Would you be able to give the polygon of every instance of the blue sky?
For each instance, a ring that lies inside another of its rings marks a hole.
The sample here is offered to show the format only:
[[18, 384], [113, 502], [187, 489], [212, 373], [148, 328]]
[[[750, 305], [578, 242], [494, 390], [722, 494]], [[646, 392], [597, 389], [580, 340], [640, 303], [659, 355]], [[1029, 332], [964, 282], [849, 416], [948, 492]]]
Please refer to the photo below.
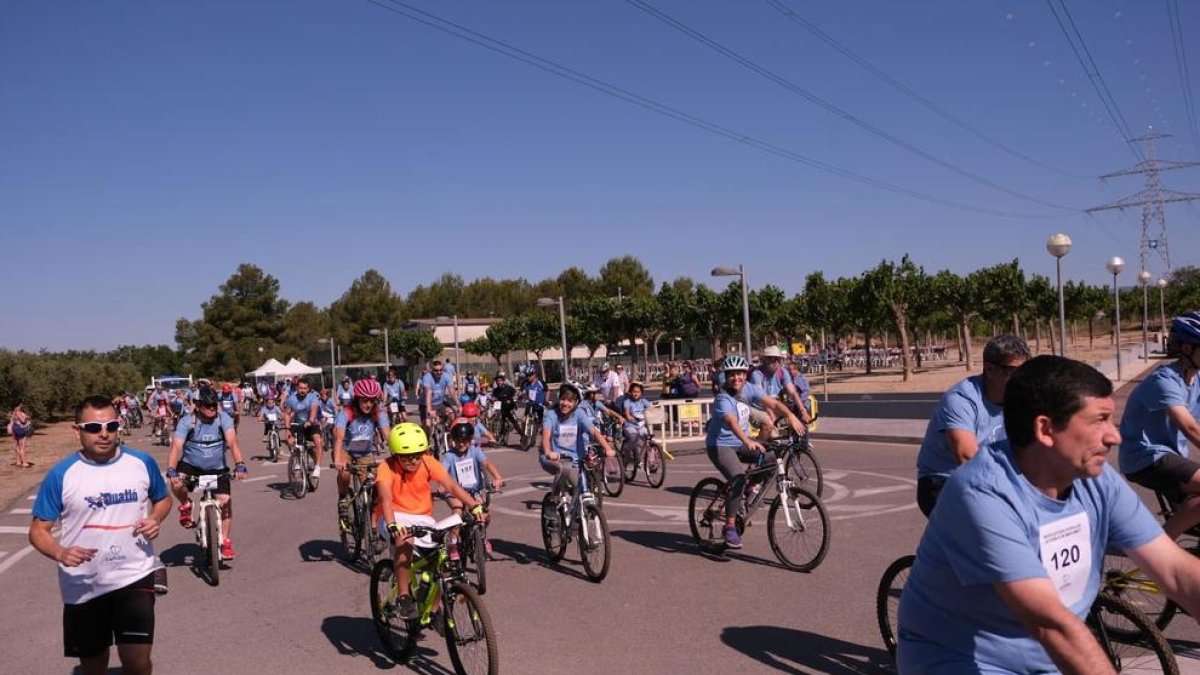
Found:
[[[0, 265], [0, 347], [29, 349], [98, 348], [171, 341], [177, 317], [197, 318], [201, 305], [242, 262], [253, 262], [280, 279], [284, 298], [329, 304], [369, 267], [381, 270], [401, 294], [450, 270], [461, 275], [541, 279], [574, 264], [594, 273], [607, 258], [632, 252], [662, 281], [682, 275], [704, 280], [713, 265], [745, 263], [752, 286], [772, 283], [797, 292], [810, 271], [847, 276], [907, 252], [928, 269], [961, 272], [1019, 257], [1027, 271], [1053, 275], [1053, 261], [1043, 248], [1050, 234], [1067, 231], [1076, 245], [1064, 262], [1067, 277], [1102, 283], [1106, 258], [1120, 254], [1136, 269], [1139, 211], [1090, 217], [1013, 195], [1082, 210], [1141, 190], [1140, 179], [1095, 180], [1137, 161], [1110, 121], [1046, 4], [1037, 0], [776, 1], [950, 114], [1037, 163], [1017, 159], [948, 123], [888, 86], [797, 25], [768, 0], [646, 0], [648, 4], [796, 88], [801, 88], [943, 163], [935, 163], [872, 135], [623, 1], [414, 0], [405, 4], [778, 149], [976, 210], [931, 203], [855, 182], [665, 117], [439, 31], [364, 0], [215, 0], [199, 3], [8, 0], [0, 13], [0, 226], [7, 253]], [[1065, 0], [1076, 26], [1127, 124], [1139, 133], [1149, 124], [1174, 136], [1159, 143], [1160, 157], [1190, 161], [1198, 158], [1163, 2]], [[1197, 210], [1167, 207], [1173, 264], [1197, 264]], [[1200, 75], [1200, 9], [1179, 1], [1188, 68]], [[1163, 174], [1167, 188], [1200, 193], [1199, 169]], [[1006, 191], [963, 176], [966, 171]]]

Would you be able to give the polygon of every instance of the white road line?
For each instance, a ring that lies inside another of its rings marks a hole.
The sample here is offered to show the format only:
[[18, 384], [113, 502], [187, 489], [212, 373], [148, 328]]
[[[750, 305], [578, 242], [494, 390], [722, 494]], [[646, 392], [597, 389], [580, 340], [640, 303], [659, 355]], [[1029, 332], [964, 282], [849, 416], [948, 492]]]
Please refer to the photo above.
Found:
[[240, 482], [245, 483], [249, 483], [277, 478], [277, 476], [273, 475], [267, 476], [261, 476], [252, 478], [244, 479]]
[[27, 546], [0, 563], [0, 574], [2, 574], [24, 557], [35, 550], [32, 546]]
[[0, 551], [0, 558], [2, 558], [7, 555], [8, 555], [9, 552], [7, 551]]
[[29, 495], [27, 498], [28, 501], [33, 501], [36, 499], [36, 495]]
[[8, 513], [15, 515], [27, 515], [32, 513], [32, 508], [16, 508], [18, 509], [13, 509]]
[[861, 497], [894, 492], [911, 491], [912, 489], [911, 485], [905, 484], [900, 485], [876, 488], [860, 489], [856, 489], [852, 492], [854, 497]]
[[0, 526], [0, 534], [27, 534], [29, 529], [28, 526]]

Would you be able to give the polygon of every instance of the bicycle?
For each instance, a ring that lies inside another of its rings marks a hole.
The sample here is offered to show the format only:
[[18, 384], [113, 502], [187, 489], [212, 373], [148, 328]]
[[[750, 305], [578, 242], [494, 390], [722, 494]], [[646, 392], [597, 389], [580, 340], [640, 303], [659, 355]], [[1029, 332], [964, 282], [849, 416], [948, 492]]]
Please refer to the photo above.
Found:
[[352, 562], [365, 552], [368, 565], [373, 564], [377, 556], [383, 552], [386, 543], [375, 528], [372, 519], [375, 491], [376, 463], [366, 464], [358, 464], [352, 459], [348, 470], [350, 474], [350, 482], [348, 521], [344, 518], [339, 504], [337, 514], [340, 540], [348, 562]]
[[593, 443], [588, 446], [583, 464], [583, 470], [587, 471], [589, 480], [588, 485], [598, 504], [602, 507], [605, 494], [612, 497], [619, 497], [623, 490], [624, 484], [624, 476], [616, 457], [610, 458], [604, 456], [597, 444]]
[[[773, 552], [781, 564], [790, 569], [807, 572], [818, 567], [828, 553], [831, 537], [829, 516], [819, 498], [792, 478], [787, 455], [792, 451], [790, 446], [783, 448], [784, 456], [776, 456], [774, 466], [764, 463], [765, 454], [758, 455], [758, 459], [749, 463], [747, 467], [743, 506], [736, 515], [736, 529], [742, 534], [769, 492], [767, 484], [773, 472], [777, 490], [767, 515], [767, 536]], [[694, 487], [689, 498], [688, 515], [690, 531], [702, 551], [717, 555], [723, 554], [727, 548], [724, 542], [725, 508], [728, 485], [714, 476], [702, 480]], [[798, 550], [794, 553], [784, 552], [784, 545], [794, 542]]]
[[[788, 452], [787, 469], [793, 481], [799, 484], [808, 483], [817, 497], [823, 497], [824, 480], [821, 467], [812, 448], [811, 432], [799, 437], [786, 423], [786, 420], [780, 419], [777, 423], [777, 436], [761, 442], [767, 449], [775, 452], [778, 457]], [[817, 421], [820, 415], [813, 415], [810, 425], [810, 429]]]
[[[475, 577], [474, 585], [480, 595], [486, 594], [486, 563], [488, 556], [486, 545], [486, 533], [488, 520], [478, 518], [468, 509], [463, 509], [463, 523], [459, 531], [458, 543], [460, 558], [464, 572], [470, 571], [472, 566]], [[490, 495], [498, 492], [489, 483], [479, 494], [478, 498], [486, 514], [490, 505]]]
[[[606, 577], [610, 567], [611, 551], [611, 541], [606, 519], [595, 495], [589, 485], [587, 469], [580, 469], [578, 482], [571, 489], [573, 496], [568, 499], [565, 488], [566, 480], [556, 479], [555, 486], [544, 496], [541, 507], [541, 530], [544, 546], [551, 561], [557, 563], [563, 559], [574, 529], [578, 530], [578, 544], [585, 572], [590, 580], [598, 583]], [[563, 457], [560, 461], [560, 471], [566, 471], [571, 465], [571, 460]]]
[[522, 427], [520, 431], [520, 446], [522, 450], [527, 451], [534, 447], [540, 437], [540, 421], [544, 412], [539, 404], [530, 403], [526, 405], [524, 415], [522, 419]]
[[370, 588], [370, 608], [377, 633], [387, 653], [398, 663], [406, 663], [415, 651], [421, 632], [430, 626], [444, 637], [455, 672], [461, 675], [477, 673], [495, 675], [499, 672], [497, 636], [491, 619], [479, 593], [465, 580], [461, 566], [451, 564], [445, 539], [450, 530], [464, 523], [459, 516], [453, 515], [429, 527], [413, 526], [407, 527], [414, 537], [431, 536], [436, 544], [435, 549], [423, 549], [414, 545], [410, 577], [411, 596], [419, 611], [417, 619], [407, 620], [400, 616], [396, 605], [399, 595], [393, 561], [389, 558], [378, 560], [372, 569]]
[[166, 417], [156, 417], [153, 424], [151, 434], [157, 444], [167, 446], [170, 442], [170, 434], [171, 430], [168, 426]]
[[447, 428], [440, 415], [439, 415], [433, 426], [430, 436], [430, 450], [434, 458], [439, 459], [449, 450], [449, 441]]
[[671, 457], [653, 436], [649, 428], [650, 424], [661, 423], [661, 410], [657, 422], [651, 414], [652, 409], [647, 411], [647, 420], [639, 425], [638, 431], [639, 435], [631, 455], [622, 458], [625, 482], [632, 482], [637, 474], [639, 467], [642, 469], [648, 484], [655, 489], [662, 486], [665, 480], [666, 468], [665, 463], [666, 457]]
[[199, 489], [201, 494], [199, 501], [192, 499], [192, 512], [199, 514], [195, 524], [196, 540], [204, 554], [204, 570], [211, 586], [218, 586], [220, 582], [220, 565], [222, 560], [220, 550], [221, 538], [221, 507], [215, 496], [220, 475], [209, 475], [189, 476], [188, 481], [188, 491]]
[[279, 458], [281, 443], [281, 439], [275, 421], [275, 416], [269, 414], [264, 423], [265, 427], [268, 458], [270, 462], [277, 462]]
[[306, 496], [307, 492], [316, 490], [319, 481], [311, 475], [312, 470], [315, 465], [314, 447], [311, 440], [305, 432], [303, 423], [292, 423], [291, 428], [293, 444], [289, 449], [288, 477], [291, 491], [296, 498], [300, 499]]

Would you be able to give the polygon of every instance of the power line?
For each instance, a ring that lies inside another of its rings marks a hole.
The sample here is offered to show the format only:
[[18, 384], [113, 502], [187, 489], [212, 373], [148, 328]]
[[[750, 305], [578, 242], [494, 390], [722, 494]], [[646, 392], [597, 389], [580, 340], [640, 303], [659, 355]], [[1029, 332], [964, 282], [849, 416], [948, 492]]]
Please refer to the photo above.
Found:
[[1193, 147], [1200, 157], [1200, 134], [1198, 130], [1189, 70], [1184, 49], [1182, 27], [1177, 0], [1165, 0], [1171, 33], [1177, 70], [1180, 78], [1186, 114], [1193, 142]]
[[[1058, 0], [1060, 7], [1055, 8], [1055, 0], [1045, 0], [1059, 28], [1113, 123], [1126, 141], [1130, 140], [1133, 136], [1129, 126], [1111, 93], [1074, 22], [1069, 10], [1066, 6], [1064, 0]], [[1134, 144], [1127, 145], [1138, 159], [1142, 158], [1140, 151]], [[1065, 24], [1063, 19], [1064, 15], [1066, 19]]]
[[919, 200], [966, 211], [1012, 218], [1055, 219], [1063, 215], [1024, 214], [979, 207], [921, 192], [870, 177], [830, 164], [707, 120], [583, 73], [430, 13], [398, 0], [366, 0], [376, 6], [557, 76], [577, 83], [602, 93], [708, 132], [749, 146], [782, 158], [873, 187]]
[[1011, 156], [1049, 171], [1070, 177], [1092, 180], [1093, 176], [1086, 176], [1061, 169], [1038, 160], [989, 135], [953, 114], [878, 67], [787, 6], [780, 0], [764, 0], [787, 18], [815, 37], [821, 40], [865, 70], [888, 85], [924, 107], [945, 121], [974, 136], [984, 142]]
[[743, 56], [676, 19], [643, 0], [625, 0], [630, 4], [682, 33], [832, 114], [843, 119], [876, 136], [909, 152], [971, 180], [1014, 197], [1048, 207], [1074, 211], [1078, 209], [1040, 199], [1006, 187], [934, 155], [862, 119], [803, 88], [791, 81]]

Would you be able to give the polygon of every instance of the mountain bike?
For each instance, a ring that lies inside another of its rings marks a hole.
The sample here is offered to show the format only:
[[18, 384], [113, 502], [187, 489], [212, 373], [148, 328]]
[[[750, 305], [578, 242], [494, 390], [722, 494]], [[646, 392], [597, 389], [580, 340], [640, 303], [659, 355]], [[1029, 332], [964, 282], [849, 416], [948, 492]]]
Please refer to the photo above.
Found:
[[204, 566], [203, 570], [208, 582], [213, 586], [219, 586], [221, 559], [220, 549], [221, 541], [221, 509], [216, 497], [216, 491], [221, 475], [200, 475], [198, 476], [189, 476], [187, 484], [189, 491], [198, 489], [200, 493], [200, 501], [192, 500], [192, 513], [198, 514], [195, 526], [196, 540], [204, 554]]
[[[786, 420], [780, 419], [778, 423], [777, 437], [762, 442], [765, 447], [780, 456], [787, 452], [787, 470], [793, 482], [804, 485], [819, 498], [823, 496], [824, 483], [822, 470], [812, 448], [811, 432], [800, 437], [786, 424]], [[815, 424], [820, 415], [814, 415], [811, 422]]]
[[291, 428], [293, 443], [289, 450], [288, 475], [290, 490], [297, 499], [303, 498], [310, 490], [315, 491], [319, 481], [311, 475], [315, 462], [315, 447], [305, 431], [304, 423], [292, 423]]
[[387, 542], [380, 536], [372, 520], [372, 512], [375, 496], [376, 464], [373, 457], [368, 456], [369, 464], [352, 458], [348, 469], [350, 476], [349, 509], [343, 514], [341, 504], [337, 505], [338, 526], [340, 539], [347, 561], [352, 562], [364, 553], [369, 565], [374, 563], [377, 557], [385, 550]]
[[168, 418], [162, 417], [156, 417], [153, 424], [151, 434], [157, 444], [167, 446], [170, 442], [170, 434], [171, 430], [168, 424]]
[[[568, 545], [577, 531], [579, 549], [587, 578], [597, 583], [603, 580], [609, 571], [611, 554], [611, 541], [605, 516], [589, 484], [589, 476], [587, 470], [580, 470], [574, 487], [562, 476], [556, 478], [554, 487], [543, 499], [541, 507], [541, 530], [544, 546], [551, 561], [557, 563], [563, 559]], [[569, 471], [574, 461], [564, 457], [559, 462], [561, 472]]]
[[430, 451], [435, 459], [440, 459], [449, 449], [449, 440], [446, 425], [439, 414], [430, 433], [429, 442]]
[[638, 438], [629, 456], [622, 457], [625, 482], [632, 482], [641, 468], [649, 485], [655, 488], [661, 487], [665, 480], [666, 469], [665, 460], [670, 456], [659, 442], [655, 440], [649, 428], [649, 424], [656, 423], [649, 419], [651, 411], [647, 411], [647, 421], [639, 425], [638, 432]]
[[593, 443], [588, 446], [582, 469], [588, 473], [588, 488], [594, 496], [597, 504], [602, 507], [605, 494], [612, 497], [618, 497], [622, 493], [624, 485], [624, 476], [617, 457], [607, 458], [600, 449], [598, 444]]
[[276, 462], [279, 460], [281, 441], [274, 416], [270, 414], [264, 422], [265, 428], [268, 457], [269, 461]]
[[130, 424], [132, 428], [137, 429], [141, 428], [143, 426], [144, 418], [141, 409], [136, 407], [130, 409]]
[[434, 550], [413, 546], [410, 591], [418, 610], [417, 619], [407, 620], [398, 615], [397, 600], [399, 596], [393, 562], [389, 557], [377, 561], [372, 569], [369, 600], [376, 631], [387, 653], [398, 663], [406, 663], [415, 651], [422, 631], [431, 627], [444, 637], [455, 672], [460, 675], [497, 675], [499, 671], [497, 636], [492, 621], [479, 593], [465, 581], [461, 567], [450, 562], [445, 540], [448, 533], [463, 522], [459, 516], [453, 515], [429, 527], [412, 526], [408, 528], [415, 537], [430, 535], [436, 544]]
[[[743, 505], [734, 518], [740, 535], [765, 500], [772, 473], [777, 490], [767, 515], [767, 535], [773, 552], [781, 564], [790, 569], [807, 572], [818, 567], [828, 553], [831, 537], [829, 516], [819, 498], [793, 479], [789, 461], [792, 450], [790, 446], [782, 448], [784, 455], [777, 455], [773, 466], [765, 461], [766, 454], [761, 454], [747, 465]], [[719, 555], [725, 552], [724, 533], [727, 484], [718, 478], [710, 477], [702, 480], [694, 487], [689, 498], [688, 515], [691, 533], [703, 552]]]
[[526, 405], [524, 415], [522, 419], [522, 427], [520, 431], [520, 448], [526, 451], [535, 447], [541, 435], [541, 420], [544, 413], [544, 409], [540, 404], [530, 403]]
[[[459, 553], [464, 572], [473, 572], [475, 577], [474, 586], [481, 595], [486, 593], [486, 564], [488, 557], [486, 545], [486, 535], [488, 520], [478, 518], [468, 509], [463, 509], [463, 523], [459, 531], [458, 541]], [[490, 504], [490, 495], [499, 492], [490, 485], [486, 485], [477, 497], [487, 514]]]

